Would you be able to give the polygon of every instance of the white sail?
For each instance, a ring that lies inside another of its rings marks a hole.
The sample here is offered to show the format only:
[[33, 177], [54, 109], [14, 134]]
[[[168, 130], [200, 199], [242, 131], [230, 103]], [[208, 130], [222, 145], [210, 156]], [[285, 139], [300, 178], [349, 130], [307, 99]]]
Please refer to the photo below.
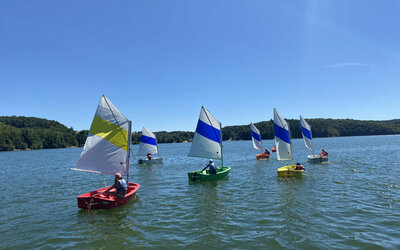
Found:
[[302, 116], [300, 114], [300, 117], [301, 129], [305, 145], [308, 149], [312, 151], [313, 149], [312, 137], [311, 128], [308, 123], [304, 120]]
[[276, 145], [277, 159], [280, 160], [291, 160], [292, 158], [292, 154], [289, 129], [288, 123], [284, 120], [284, 118], [280, 116], [276, 110], [275, 108], [274, 110], [274, 125], [275, 139]]
[[76, 165], [77, 166], [71, 170], [108, 174], [116, 174], [114, 173], [128, 174], [129, 170], [129, 151], [131, 135], [131, 122], [119, 112], [117, 108], [103, 95], [100, 101], [94, 118], [91, 125], [81, 156]]
[[137, 155], [142, 156], [144, 156], [148, 154], [149, 153], [153, 155], [156, 154], [158, 154], [158, 149], [157, 145], [156, 136], [150, 131], [143, 127], [141, 138], [141, 140], [138, 153]]
[[260, 132], [259, 131], [252, 122], [251, 125], [251, 132], [253, 145], [254, 149], [261, 151], [263, 151], [262, 145]]
[[221, 126], [218, 120], [216, 120], [206, 108], [202, 106], [199, 119], [197, 125], [193, 140], [189, 154], [189, 156], [196, 157], [205, 158], [222, 159], [221, 134]]

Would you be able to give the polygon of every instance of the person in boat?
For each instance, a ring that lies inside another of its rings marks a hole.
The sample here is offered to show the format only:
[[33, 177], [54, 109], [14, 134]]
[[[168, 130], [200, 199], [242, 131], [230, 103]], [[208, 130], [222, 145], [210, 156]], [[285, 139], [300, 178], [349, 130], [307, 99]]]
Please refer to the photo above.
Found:
[[209, 173], [212, 174], [217, 174], [217, 168], [214, 163], [212, 159], [211, 160], [210, 158], [209, 163], [207, 166], [209, 169]]
[[270, 153], [268, 149], [266, 147], [264, 153], [265, 154], [270, 155]]
[[328, 152], [325, 151], [325, 149], [321, 148], [321, 151], [320, 156], [324, 158], [327, 158], [328, 156]]
[[152, 158], [152, 157], [151, 153], [148, 153], [147, 156], [148, 160], [151, 160]]
[[295, 169], [296, 170], [305, 170], [304, 166], [303, 166], [299, 163], [297, 163]]
[[[123, 198], [125, 195], [127, 191], [127, 184], [125, 180], [123, 179], [121, 174], [120, 173], [116, 173], [115, 176], [114, 185], [107, 189], [106, 191], [108, 194], [115, 195], [119, 198]], [[114, 187], [116, 191], [110, 192]]]

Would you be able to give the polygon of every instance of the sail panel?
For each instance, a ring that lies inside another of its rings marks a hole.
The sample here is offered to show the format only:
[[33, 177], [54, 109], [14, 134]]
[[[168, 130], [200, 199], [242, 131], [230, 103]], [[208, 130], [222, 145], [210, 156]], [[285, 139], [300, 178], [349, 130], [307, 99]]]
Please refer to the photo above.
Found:
[[144, 143], [150, 144], [155, 146], [157, 145], [156, 140], [155, 138], [149, 137], [142, 134], [141, 138], [141, 142]]
[[221, 159], [221, 149], [220, 144], [208, 139], [205, 137], [195, 132], [194, 136], [190, 151], [188, 156], [195, 157], [204, 158]]
[[251, 123], [251, 132], [253, 145], [254, 149], [261, 151], [263, 150], [262, 147], [261, 136], [259, 131], [255, 126], [255, 125]]
[[156, 137], [152, 132], [143, 127], [142, 133], [141, 140], [138, 153], [139, 156], [144, 156], [148, 154], [148, 153], [153, 154], [158, 154], [158, 151]]
[[128, 119], [114, 106], [108, 98], [103, 95], [97, 108], [95, 116], [100, 117], [105, 120], [106, 120], [123, 128], [128, 131]]
[[221, 133], [219, 129], [215, 128], [208, 124], [204, 122], [199, 119], [198, 122], [196, 129], [196, 132], [201, 135], [209, 139], [218, 143], [220, 143], [221, 140], [220, 135]]
[[126, 167], [126, 158], [127, 152], [116, 146], [110, 143], [102, 137], [95, 135], [90, 135], [87, 140], [88, 144], [92, 147], [87, 148], [85, 143], [84, 151], [83, 151], [81, 156], [76, 165], [76, 170], [99, 172], [105, 174], [114, 174], [118, 172], [122, 174], [127, 174], [128, 170]]
[[128, 131], [123, 128], [120, 129], [118, 126], [112, 123], [97, 116], [95, 116], [92, 123], [89, 133], [95, 135], [102, 137], [111, 143], [125, 150], [126, 151], [128, 150], [127, 145], [126, 138], [128, 138]]
[[202, 106], [199, 119], [194, 136], [189, 154], [189, 156], [195, 157], [206, 158], [221, 159], [222, 150], [221, 145], [221, 128], [220, 124], [217, 119], [211, 115], [208, 110], [203, 107]]
[[292, 158], [292, 152], [290, 144], [290, 136], [288, 123], [284, 120], [284, 118], [280, 116], [278, 112], [274, 108], [274, 125], [275, 139], [276, 145], [277, 159], [280, 160], [291, 160]]
[[308, 123], [304, 120], [302, 116], [300, 116], [300, 120], [302, 133], [304, 141], [306, 147], [311, 150], [313, 149], [312, 136], [311, 132], [311, 128]]
[[129, 124], [129, 120], [119, 112], [113, 104], [104, 96], [102, 96], [100, 101], [81, 155], [81, 157], [78, 161], [74, 170], [93, 172], [97, 172], [107, 174], [114, 174], [118, 172], [122, 174], [128, 174], [128, 164], [126, 164], [128, 152]]
[[290, 138], [289, 131], [284, 129], [284, 128], [281, 127], [274, 123], [274, 127], [275, 137], [277, 137], [283, 141], [290, 144]]

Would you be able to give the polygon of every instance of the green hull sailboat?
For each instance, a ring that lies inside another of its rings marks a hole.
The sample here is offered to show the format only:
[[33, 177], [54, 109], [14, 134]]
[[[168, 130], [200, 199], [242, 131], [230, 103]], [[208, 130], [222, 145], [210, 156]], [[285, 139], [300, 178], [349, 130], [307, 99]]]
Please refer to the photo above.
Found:
[[215, 174], [209, 173], [206, 169], [190, 172], [188, 174], [189, 181], [206, 181], [222, 179], [228, 176], [229, 172], [231, 168], [223, 166], [222, 141], [221, 123], [213, 117], [211, 113], [203, 106], [201, 109], [200, 115], [194, 136], [190, 151], [188, 156], [195, 157], [213, 159], [221, 159], [221, 167], [217, 168], [217, 173]]

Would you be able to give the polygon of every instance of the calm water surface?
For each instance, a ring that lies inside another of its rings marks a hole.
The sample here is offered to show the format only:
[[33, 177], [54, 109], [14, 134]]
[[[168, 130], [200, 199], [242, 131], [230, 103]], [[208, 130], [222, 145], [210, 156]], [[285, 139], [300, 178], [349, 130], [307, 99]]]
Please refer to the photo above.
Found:
[[[187, 157], [190, 143], [158, 145], [165, 162], [161, 165], [143, 166], [131, 163], [130, 180], [141, 184], [135, 200], [123, 206], [109, 210], [96, 210], [88, 214], [86, 210], [78, 210], [75, 196], [113, 183], [113, 176], [109, 176], [71, 171], [80, 155], [81, 149], [61, 149], [0, 153], [0, 162], [2, 190], [2, 204], [0, 208], [0, 248], [140, 248], [173, 248], [186, 249], [235, 248], [239, 249], [320, 248], [361, 249], [400, 248], [400, 136], [372, 136], [363, 137], [317, 138], [313, 143], [318, 147], [324, 147], [330, 153], [329, 164], [311, 164], [306, 162], [308, 151], [300, 139], [293, 140], [294, 161], [305, 164], [306, 174], [300, 179], [277, 179], [276, 169], [289, 162], [278, 162], [274, 153], [269, 161], [256, 161], [251, 141], [224, 142], [224, 165], [233, 167], [227, 180], [192, 184], [188, 182], [187, 172], [203, 168], [208, 160]], [[267, 140], [262, 143], [270, 149], [273, 144], [273, 140]]]

